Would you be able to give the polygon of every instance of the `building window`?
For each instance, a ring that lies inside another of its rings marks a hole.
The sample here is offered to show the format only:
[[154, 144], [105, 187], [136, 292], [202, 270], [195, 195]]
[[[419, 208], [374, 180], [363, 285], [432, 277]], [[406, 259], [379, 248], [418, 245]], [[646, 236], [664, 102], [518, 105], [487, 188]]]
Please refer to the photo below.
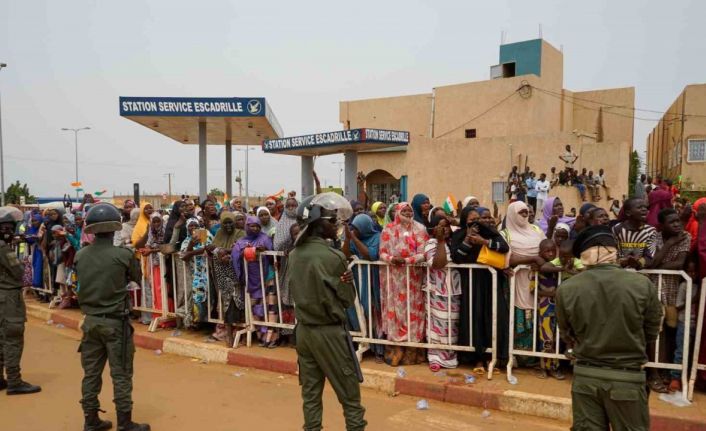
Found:
[[688, 162], [702, 162], [706, 161], [706, 139], [701, 139], [697, 140], [688, 140]]
[[475, 128], [473, 129], [466, 129], [465, 132], [465, 138], [469, 139], [470, 138], [476, 138], [476, 130]]
[[515, 77], [516, 75], [516, 65], [515, 61], [510, 63], [506, 63], [502, 64], [502, 72], [503, 78]]
[[500, 181], [498, 182], [492, 182], [492, 196], [493, 202], [500, 203], [504, 202], [506, 197], [505, 191], [507, 182]]

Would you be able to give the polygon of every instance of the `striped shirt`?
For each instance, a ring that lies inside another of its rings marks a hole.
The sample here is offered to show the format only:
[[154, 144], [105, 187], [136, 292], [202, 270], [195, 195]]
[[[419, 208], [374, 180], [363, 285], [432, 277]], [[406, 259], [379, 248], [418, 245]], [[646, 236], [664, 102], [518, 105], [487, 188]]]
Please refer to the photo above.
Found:
[[631, 255], [637, 258], [642, 258], [644, 257], [652, 259], [655, 254], [657, 241], [657, 232], [655, 228], [647, 224], [636, 230], [628, 229], [625, 223], [620, 223], [613, 227], [613, 233], [618, 243], [618, 255], [620, 259]]

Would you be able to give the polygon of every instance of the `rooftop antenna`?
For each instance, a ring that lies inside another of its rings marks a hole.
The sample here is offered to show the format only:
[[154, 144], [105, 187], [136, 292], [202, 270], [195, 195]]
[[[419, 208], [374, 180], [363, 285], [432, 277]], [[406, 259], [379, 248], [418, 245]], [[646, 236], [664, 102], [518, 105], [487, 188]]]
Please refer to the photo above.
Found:
[[506, 40], [506, 32], [503, 30], [501, 30], [501, 36], [500, 41], [501, 45], [504, 45]]
[[542, 39], [542, 25], [540, 22], [538, 25], [538, 34], [540, 39]]

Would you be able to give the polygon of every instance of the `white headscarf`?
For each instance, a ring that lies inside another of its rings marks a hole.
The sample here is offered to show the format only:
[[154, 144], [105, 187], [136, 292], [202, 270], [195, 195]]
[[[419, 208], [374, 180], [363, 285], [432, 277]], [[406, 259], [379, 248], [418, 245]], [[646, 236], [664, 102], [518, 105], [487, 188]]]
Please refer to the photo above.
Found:
[[528, 209], [526, 203], [519, 201], [509, 204], [506, 219], [506, 227], [509, 234], [509, 243], [512, 253], [521, 256], [537, 256], [539, 253], [539, 243], [546, 238], [545, 234], [539, 229], [530, 224], [527, 217], [523, 217], [519, 212]]
[[470, 201], [475, 199], [477, 201], [479, 200], [474, 196], [466, 196], [462, 201], [462, 205], [464, 209], [470, 202]]

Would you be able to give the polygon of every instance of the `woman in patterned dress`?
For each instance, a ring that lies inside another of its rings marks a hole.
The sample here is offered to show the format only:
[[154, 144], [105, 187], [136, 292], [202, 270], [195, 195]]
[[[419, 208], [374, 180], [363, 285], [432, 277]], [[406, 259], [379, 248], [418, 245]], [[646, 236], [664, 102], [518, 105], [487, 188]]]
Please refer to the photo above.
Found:
[[208, 271], [207, 256], [204, 255], [205, 247], [211, 244], [213, 237], [210, 232], [206, 231], [206, 238], [203, 242], [197, 233], [200, 226], [199, 220], [195, 218], [191, 218], [186, 222], [187, 232], [187, 236], [181, 245], [182, 258], [187, 264], [187, 268], [192, 273], [191, 293], [190, 298], [186, 298], [186, 304], [184, 316], [184, 324], [187, 328], [195, 326], [200, 322], [208, 321], [207, 306]]
[[[394, 223], [387, 225], [381, 234], [380, 259], [390, 265], [381, 271], [381, 304], [383, 319], [383, 330], [388, 340], [398, 342], [422, 342], [424, 338], [425, 322], [425, 296], [423, 290], [425, 272], [423, 267], [407, 266], [424, 262], [424, 246], [428, 238], [425, 227], [420, 223], [413, 220], [413, 210], [409, 203], [404, 202], [397, 205]], [[425, 358], [424, 350], [394, 346], [386, 349], [385, 361], [390, 365], [421, 363]]]

